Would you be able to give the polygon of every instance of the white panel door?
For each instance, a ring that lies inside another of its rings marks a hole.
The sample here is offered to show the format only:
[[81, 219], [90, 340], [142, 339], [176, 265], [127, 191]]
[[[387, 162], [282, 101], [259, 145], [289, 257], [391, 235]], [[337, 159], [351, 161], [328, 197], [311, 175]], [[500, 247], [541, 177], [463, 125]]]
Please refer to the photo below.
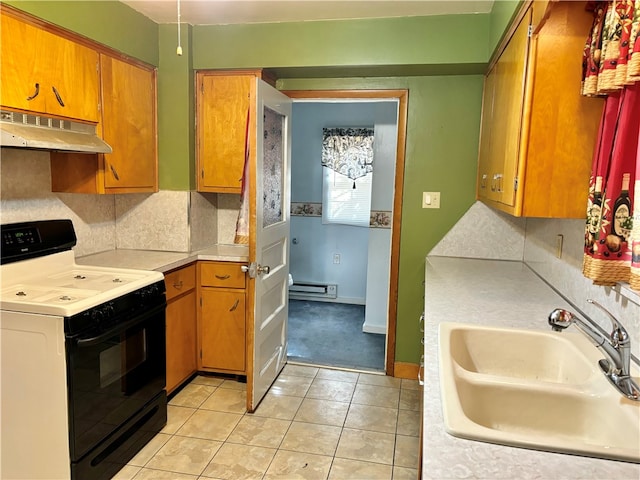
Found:
[[255, 257], [251, 274], [255, 274], [254, 325], [252, 387], [249, 410], [254, 411], [286, 363], [287, 353], [288, 289], [290, 218], [290, 129], [292, 103], [291, 99], [259, 79], [257, 89], [256, 128], [257, 132], [256, 153], [256, 188], [255, 215], [251, 215], [251, 227], [255, 232]]

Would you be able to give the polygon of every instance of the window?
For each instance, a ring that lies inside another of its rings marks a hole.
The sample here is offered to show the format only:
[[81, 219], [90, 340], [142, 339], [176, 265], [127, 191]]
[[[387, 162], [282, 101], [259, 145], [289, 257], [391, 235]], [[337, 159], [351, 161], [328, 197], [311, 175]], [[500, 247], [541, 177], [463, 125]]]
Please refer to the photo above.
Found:
[[373, 167], [373, 150], [374, 128], [323, 128], [322, 160], [323, 170], [323, 223], [328, 224], [333, 223], [368, 227], [370, 222], [370, 213]]
[[333, 223], [368, 227], [370, 222], [371, 189], [373, 172], [363, 177], [353, 180], [327, 167], [323, 167], [323, 197], [322, 220], [325, 224]]

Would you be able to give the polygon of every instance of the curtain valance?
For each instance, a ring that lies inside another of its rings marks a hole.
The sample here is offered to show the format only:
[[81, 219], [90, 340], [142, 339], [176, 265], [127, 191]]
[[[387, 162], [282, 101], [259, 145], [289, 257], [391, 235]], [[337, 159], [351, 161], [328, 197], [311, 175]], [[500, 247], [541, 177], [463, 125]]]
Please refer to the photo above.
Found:
[[374, 128], [323, 128], [322, 159], [322, 166], [327, 167], [355, 181], [373, 171], [373, 150]]

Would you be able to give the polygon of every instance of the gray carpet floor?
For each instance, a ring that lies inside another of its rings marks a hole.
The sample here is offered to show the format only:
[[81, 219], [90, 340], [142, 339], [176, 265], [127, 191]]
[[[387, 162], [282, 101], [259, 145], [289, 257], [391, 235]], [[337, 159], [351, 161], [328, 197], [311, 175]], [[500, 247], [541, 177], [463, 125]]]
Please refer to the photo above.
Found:
[[385, 359], [385, 335], [361, 332], [364, 319], [365, 307], [360, 305], [320, 302], [301, 300], [289, 300], [288, 338], [288, 357], [290, 361], [311, 364], [363, 370], [383, 371]]

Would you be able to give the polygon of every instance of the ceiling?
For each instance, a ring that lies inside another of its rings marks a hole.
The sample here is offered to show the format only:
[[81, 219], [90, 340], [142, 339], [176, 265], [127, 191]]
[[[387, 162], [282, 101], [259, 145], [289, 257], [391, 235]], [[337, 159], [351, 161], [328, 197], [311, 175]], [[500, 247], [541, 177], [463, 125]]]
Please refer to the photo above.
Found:
[[[249, 23], [264, 23], [373, 18], [482, 13], [489, 13], [492, 7], [494, 0], [372, 0], [352, 0], [348, 1], [318, 0], [180, 0], [181, 23], [196, 25], [215, 25]], [[178, 0], [120, 0], [158, 24], [177, 23]]]

